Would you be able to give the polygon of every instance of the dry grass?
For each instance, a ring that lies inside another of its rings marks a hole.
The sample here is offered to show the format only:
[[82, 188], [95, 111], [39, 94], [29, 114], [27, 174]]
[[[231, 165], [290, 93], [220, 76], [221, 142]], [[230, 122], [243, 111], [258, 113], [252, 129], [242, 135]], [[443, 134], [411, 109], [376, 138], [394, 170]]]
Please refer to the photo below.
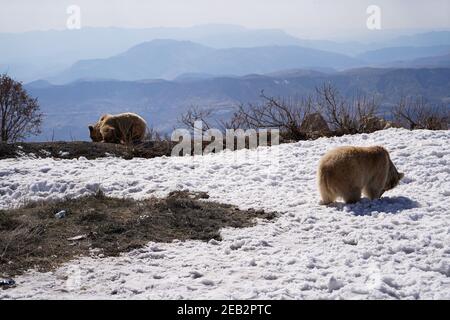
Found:
[[24, 154], [28, 155], [33, 154], [38, 157], [49, 157], [67, 159], [77, 158], [83, 156], [90, 160], [110, 156], [114, 156], [129, 159], [136, 157], [147, 158], [159, 157], [165, 155], [170, 156], [173, 145], [175, 144], [169, 141], [162, 140], [160, 141], [150, 141], [134, 145], [126, 145], [107, 143], [98, 143], [78, 141], [72, 142], [47, 142], [25, 143], [11, 143], [13, 144], [0, 143], [0, 159], [13, 158], [18, 157]]
[[[140, 201], [107, 197], [102, 194], [75, 199], [68, 199], [57, 201], [31, 203], [21, 208], [0, 211], [0, 277], [10, 277], [22, 273], [31, 267], [43, 271], [48, 271], [78, 256], [90, 255], [93, 249], [99, 249], [104, 256], [116, 256], [121, 253], [142, 247], [151, 241], [160, 242], [170, 242], [175, 239], [182, 240], [194, 239], [207, 241], [211, 239], [220, 240], [220, 229], [224, 227], [244, 228], [254, 225], [256, 218], [273, 219], [276, 214], [252, 210], [241, 211], [235, 206], [200, 200], [209, 197], [203, 193], [190, 193], [186, 191], [173, 192], [166, 198], [152, 198]], [[61, 210], [66, 210], [66, 217], [61, 219], [54, 217]], [[83, 239], [75, 241], [67, 239], [81, 235], [86, 235]]]

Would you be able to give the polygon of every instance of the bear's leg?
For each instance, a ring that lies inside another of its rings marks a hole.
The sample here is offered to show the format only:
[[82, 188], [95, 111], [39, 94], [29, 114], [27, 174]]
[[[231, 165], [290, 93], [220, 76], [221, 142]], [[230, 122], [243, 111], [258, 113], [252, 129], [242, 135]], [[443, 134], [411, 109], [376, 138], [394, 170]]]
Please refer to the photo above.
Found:
[[371, 200], [378, 199], [382, 197], [383, 192], [382, 188], [377, 187], [373, 186], [366, 186], [364, 190], [364, 194]]
[[342, 197], [347, 204], [354, 203], [358, 202], [360, 200], [361, 196], [361, 190], [358, 188], [352, 188], [348, 190], [342, 195]]
[[319, 187], [321, 196], [322, 199], [319, 204], [322, 205], [327, 205], [335, 201], [336, 200], [336, 196], [331, 192], [321, 183], [320, 188]]
[[387, 176], [387, 172], [381, 173], [381, 172], [375, 176], [364, 188], [363, 191], [366, 196], [371, 200], [377, 199], [380, 198], [384, 191], [383, 190], [386, 183]]
[[144, 139], [145, 135], [145, 128], [141, 127], [143, 126], [136, 125], [133, 127], [132, 142], [133, 144], [137, 144], [141, 143]]
[[323, 195], [321, 196], [322, 200], [318, 203], [321, 205], [327, 205], [335, 201], [335, 198], [333, 197], [327, 196], [329, 195], [325, 196]]
[[116, 133], [114, 128], [103, 128], [102, 127], [101, 132], [103, 138], [102, 142], [105, 143], [117, 143]]

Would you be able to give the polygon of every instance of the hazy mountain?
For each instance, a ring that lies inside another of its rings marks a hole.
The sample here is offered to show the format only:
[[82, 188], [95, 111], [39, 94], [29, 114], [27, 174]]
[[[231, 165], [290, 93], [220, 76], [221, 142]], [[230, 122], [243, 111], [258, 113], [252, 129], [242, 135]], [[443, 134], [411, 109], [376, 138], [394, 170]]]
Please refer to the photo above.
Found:
[[385, 65], [391, 67], [395, 66], [397, 67], [420, 68], [428, 67], [433, 68], [450, 68], [450, 52], [449, 54], [438, 56], [427, 57], [406, 61], [397, 62]]
[[370, 51], [365, 52], [356, 56], [358, 58], [368, 63], [375, 64], [381, 64], [391, 62], [399, 61], [412, 60], [423, 57], [436, 56], [442, 55], [450, 53], [450, 45], [439, 45], [441, 46], [419, 47], [415, 46], [401, 47], [392, 47], [386, 48]]
[[[370, 41], [336, 41], [313, 39], [314, 40], [303, 39], [299, 39], [298, 45], [321, 50], [340, 53], [352, 56], [356, 56], [364, 53], [368, 51], [373, 51], [385, 48], [408, 47], [425, 47], [450, 46], [450, 31], [433, 31], [431, 32], [424, 32], [408, 35], [395, 36], [391, 34], [388, 39], [383, 39], [383, 36], [379, 37], [374, 34], [369, 32], [364, 37]], [[393, 33], [384, 29], [383, 33]]]
[[200, 72], [195, 64], [197, 60], [215, 51], [214, 49], [194, 43], [185, 41], [165, 40], [155, 40], [143, 43], [133, 47], [125, 52], [107, 59], [81, 60], [57, 77], [51, 78], [52, 82], [67, 82], [79, 79], [94, 79], [101, 78], [123, 80], [133, 80], [157, 78], [171, 78], [183, 73], [190, 72]]
[[[139, 29], [113, 28], [83, 28], [79, 30], [61, 30], [37, 31], [21, 33], [0, 33], [0, 72], [7, 72], [12, 76], [22, 81], [31, 81], [56, 75], [80, 60], [101, 59], [114, 56], [138, 44], [156, 39], [168, 39], [190, 41], [206, 46], [218, 49], [237, 47], [290, 46], [294, 45], [349, 55], [353, 55], [386, 47], [450, 45], [450, 32], [446, 31], [425, 33], [414, 35], [398, 37], [387, 41], [362, 42], [354, 41], [336, 41], [309, 39], [299, 39], [281, 30], [275, 29], [252, 29], [231, 25], [202, 25], [186, 28], [157, 28]], [[367, 39], [376, 39], [374, 35]]]
[[243, 48], [217, 49], [186, 41], [164, 40], [155, 40], [135, 46], [123, 53], [106, 59], [83, 60], [76, 63], [71, 67], [56, 77], [50, 78], [52, 82], [62, 83], [80, 79], [102, 79], [135, 80], [154, 78], [172, 79], [184, 73], [198, 73], [218, 75], [243, 75], [251, 73], [267, 73], [282, 69], [319, 67], [326, 68], [347, 68], [360, 65], [358, 60], [344, 55], [296, 46], [274, 46]]
[[365, 68], [327, 74], [316, 71], [300, 70], [289, 70], [263, 75], [249, 75], [241, 77], [232, 77], [186, 78], [175, 81], [156, 80], [134, 81], [78, 81], [65, 85], [51, 85], [42, 82], [25, 85], [30, 94], [38, 98], [45, 116], [42, 135], [36, 140], [65, 139], [88, 139], [87, 125], [97, 120], [101, 114], [130, 111], [142, 114], [150, 125], [162, 131], [167, 132], [177, 125], [177, 120], [186, 109], [193, 105], [215, 109], [219, 117], [225, 118], [229, 117], [234, 107], [240, 103], [257, 102], [262, 89], [267, 95], [290, 97], [314, 93], [315, 87], [327, 82], [333, 82], [344, 95], [351, 96], [359, 92], [375, 94], [384, 108], [389, 108], [403, 95], [421, 95], [434, 102], [450, 104], [450, 69], [381, 69]]
[[140, 43], [160, 38], [179, 40], [190, 40], [208, 46], [220, 48], [283, 45], [297, 45], [299, 40], [281, 30], [269, 29], [257, 30], [231, 25], [203, 25], [186, 28], [153, 28], [143, 29], [107, 28], [92, 28], [88, 27], [77, 30], [59, 30], [37, 31], [21, 33], [0, 33], [0, 72], [7, 72], [11, 75], [23, 81], [30, 81], [40, 78], [45, 78], [60, 72], [79, 60], [99, 58], [105, 58], [116, 55]]
[[439, 46], [450, 45], [450, 31], [434, 31], [430, 32], [427, 32], [410, 35], [403, 35], [387, 41], [381, 42], [378, 44], [386, 47], [412, 46], [420, 47], [419, 46], [431, 47], [429, 46]]

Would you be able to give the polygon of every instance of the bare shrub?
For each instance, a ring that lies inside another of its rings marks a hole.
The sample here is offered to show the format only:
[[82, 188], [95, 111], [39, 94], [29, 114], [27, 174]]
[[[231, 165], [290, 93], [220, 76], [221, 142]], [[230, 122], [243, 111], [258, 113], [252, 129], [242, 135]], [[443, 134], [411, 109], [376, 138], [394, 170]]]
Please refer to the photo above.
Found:
[[[298, 99], [287, 99], [271, 97], [261, 92], [262, 103], [239, 104], [229, 121], [218, 121], [215, 126], [225, 132], [225, 129], [246, 129], [279, 128], [281, 141], [294, 141], [347, 134], [368, 133], [389, 128], [402, 126], [412, 129], [429, 129], [434, 130], [447, 129], [450, 117], [449, 108], [427, 105], [422, 98], [412, 102], [404, 99], [391, 111], [395, 121], [389, 121], [384, 117], [379, 115], [379, 103], [374, 96], [359, 93], [349, 98], [343, 96], [333, 84], [324, 83], [321, 87], [317, 87], [315, 96], [305, 96]], [[194, 129], [196, 121], [202, 121], [203, 131], [213, 128], [212, 121], [214, 113], [213, 109], [201, 109], [194, 107], [184, 114], [181, 122], [189, 128]]]
[[318, 110], [324, 117], [327, 121], [331, 129], [338, 134], [354, 134], [369, 131], [367, 127], [364, 124], [366, 119], [376, 117], [378, 109], [378, 105], [374, 97], [370, 98], [362, 94], [358, 94], [352, 99], [348, 99], [342, 96], [337, 89], [337, 88], [330, 84], [326, 84], [316, 88], [317, 96], [317, 102]]
[[166, 133], [165, 136], [153, 128], [149, 128], [148, 126], [145, 136], [144, 141], [158, 141], [158, 142], [162, 141], [166, 141], [170, 140]]
[[429, 104], [423, 97], [417, 98], [410, 98], [402, 97], [393, 109], [393, 115], [396, 123], [401, 126], [412, 130], [417, 129], [442, 130], [448, 129], [448, 124], [450, 120], [450, 110], [448, 107]]
[[189, 129], [193, 130], [196, 129], [201, 129], [195, 127], [195, 122], [201, 121], [203, 126], [201, 131], [205, 131], [212, 128], [211, 119], [210, 119], [213, 114], [214, 113], [212, 109], [203, 109], [196, 106], [191, 106], [187, 111], [187, 112], [181, 115], [181, 119], [179, 121]]
[[290, 99], [288, 100], [266, 96], [262, 91], [261, 96], [263, 103], [257, 104], [240, 105], [228, 124], [233, 128], [253, 129], [266, 128], [279, 128], [281, 138], [288, 140], [301, 140], [307, 137], [306, 133], [301, 128], [303, 121], [313, 110], [314, 100], [310, 97], [306, 97], [299, 99]]

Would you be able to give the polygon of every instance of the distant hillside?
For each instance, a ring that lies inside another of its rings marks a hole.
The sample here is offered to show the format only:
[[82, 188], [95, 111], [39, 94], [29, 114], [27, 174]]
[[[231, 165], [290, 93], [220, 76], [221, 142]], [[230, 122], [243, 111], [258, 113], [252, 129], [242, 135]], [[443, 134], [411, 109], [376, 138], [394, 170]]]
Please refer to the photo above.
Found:
[[146, 42], [133, 47], [125, 52], [106, 59], [101, 59], [83, 60], [76, 63], [70, 68], [57, 77], [51, 78], [51, 81], [60, 83], [73, 81], [79, 79], [104, 79], [127, 80], [136, 80], [158, 78], [171, 78], [183, 73], [190, 72], [200, 72], [194, 64], [200, 57], [204, 57], [213, 52], [214, 49], [187, 41], [161, 40], [155, 40], [150, 42]]
[[173, 79], [184, 73], [198, 73], [218, 75], [243, 75], [251, 73], [266, 73], [283, 69], [316, 67], [327, 68], [347, 68], [360, 65], [358, 60], [344, 55], [296, 46], [272, 46], [245, 48], [215, 49], [187, 41], [163, 40], [155, 40], [135, 46], [123, 53], [106, 59], [85, 60], [77, 62], [70, 68], [51, 80], [58, 83], [65, 83], [79, 79], [100, 79], [137, 80], [153, 78]]
[[388, 64], [385, 66], [394, 67], [421, 68], [427, 67], [432, 68], [450, 68], [450, 52], [449, 54], [437, 56], [428, 57], [420, 58], [408, 61], [404, 61]]
[[193, 105], [216, 109], [218, 117], [227, 118], [238, 103], [259, 102], [261, 89], [268, 95], [290, 97], [314, 93], [315, 87], [327, 82], [333, 82], [344, 95], [351, 96], [358, 92], [375, 94], [382, 103], [384, 108], [389, 108], [403, 95], [421, 95], [434, 102], [450, 103], [450, 69], [379, 69], [365, 68], [327, 74], [315, 71], [293, 70], [282, 71], [269, 75], [251, 75], [240, 77], [185, 78], [175, 81], [156, 80], [136, 81], [79, 81], [66, 85], [51, 85], [45, 82], [32, 83], [26, 86], [30, 94], [38, 98], [45, 115], [43, 133], [36, 140], [56, 140], [88, 139], [87, 125], [97, 120], [102, 113], [114, 113], [132, 111], [143, 115], [150, 125], [164, 132], [169, 132], [177, 125], [177, 120], [186, 109]]
[[438, 56], [450, 53], [450, 45], [439, 45], [441, 46], [421, 47], [414, 46], [400, 47], [391, 47], [374, 50], [365, 52], [361, 54], [357, 55], [357, 58], [368, 63], [375, 64], [382, 64], [390, 62], [394, 64], [393, 62], [400, 61], [404, 61], [417, 59], [423, 57]]
[[432, 31], [430, 32], [426, 32], [409, 35], [400, 36], [388, 41], [383, 42], [382, 45], [385, 47], [412, 46], [420, 47], [418, 46], [426, 47], [448, 45], [450, 45], [450, 31]]

